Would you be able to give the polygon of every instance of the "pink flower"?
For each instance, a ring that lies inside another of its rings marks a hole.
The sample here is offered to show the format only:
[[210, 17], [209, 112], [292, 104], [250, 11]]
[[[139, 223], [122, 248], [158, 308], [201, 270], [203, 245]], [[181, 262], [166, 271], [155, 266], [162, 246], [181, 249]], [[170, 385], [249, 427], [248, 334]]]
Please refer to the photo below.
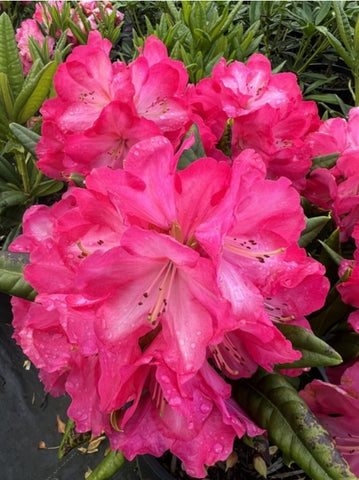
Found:
[[188, 80], [188, 74], [183, 63], [169, 58], [164, 44], [154, 36], [150, 36], [146, 40], [143, 51], [138, 58], [128, 66], [131, 73], [131, 79], [135, 89], [134, 101], [138, 114], [152, 121], [160, 128], [161, 134], [169, 138], [173, 145], [177, 147], [181, 138], [187, 131], [191, 123], [189, 119], [189, 108], [184, 94]]
[[305, 137], [320, 126], [320, 121], [315, 102], [303, 102], [301, 92], [294, 75], [290, 73], [272, 74], [269, 60], [260, 54], [253, 54], [246, 65], [236, 61], [229, 64], [223, 59], [214, 67], [211, 77], [201, 80], [196, 86], [189, 89], [189, 97], [193, 112], [192, 119], [200, 126], [201, 135], [206, 139], [205, 150], [216, 158], [222, 158], [218, 151], [219, 142], [225, 130], [225, 126], [232, 125], [229, 146], [233, 159], [245, 148], [253, 148], [261, 155], [267, 166], [268, 175], [271, 179], [286, 176], [296, 183], [297, 188], [302, 188], [305, 176], [311, 167], [310, 156], [310, 149], [306, 146]]
[[37, 146], [38, 167], [49, 176], [59, 179], [67, 178], [72, 173], [80, 173], [87, 175], [93, 167], [110, 165], [116, 168], [121, 167], [123, 158], [131, 145], [143, 139], [160, 134], [166, 136], [176, 148], [190, 125], [188, 109], [184, 94], [188, 78], [184, 65], [169, 58], [165, 46], [156, 37], [150, 37], [146, 40], [144, 49], [140, 56], [128, 66], [121, 62], [111, 63], [109, 56], [111, 45], [109, 41], [102, 39], [99, 32], [90, 32], [88, 45], [76, 47], [65, 63], [60, 66], [55, 76], [55, 88], [58, 96], [45, 102], [41, 110], [43, 117], [42, 137]]
[[359, 406], [359, 395], [358, 384], [359, 366], [357, 361], [354, 365], [346, 369], [340, 380], [339, 385], [324, 382], [319, 380], [315, 380], [309, 384], [300, 392], [301, 396], [317, 417], [322, 425], [326, 428], [332, 437], [336, 446], [349, 464], [351, 469], [355, 475], [359, 475], [359, 428], [358, 424]]
[[232, 451], [234, 436], [242, 437], [246, 431], [249, 437], [263, 433], [230, 398], [231, 388], [206, 362], [196, 375], [187, 381], [179, 383], [174, 372], [159, 363], [155, 371], [153, 367], [138, 372], [140, 377], [145, 379], [143, 393], [133, 400], [133, 415], [125, 422], [121, 422], [121, 410], [119, 420], [122, 433], [110, 432], [109, 436], [112, 448], [121, 450], [131, 460], [138, 454], [149, 453], [159, 457], [168, 449], [182, 460], [187, 474], [199, 478], [204, 478], [206, 474], [204, 467], [214, 465], [217, 461], [226, 459]]
[[[132, 145], [144, 139], [159, 135], [160, 131], [156, 124], [142, 117], [138, 116], [134, 106], [128, 103], [123, 103], [118, 101], [114, 101], [104, 107], [99, 117], [90, 128], [83, 132], [75, 133], [69, 136], [65, 146], [64, 145], [65, 155], [63, 159], [64, 169], [67, 172], [75, 171], [80, 174], [87, 175], [91, 169], [100, 166], [108, 166], [112, 168], [122, 168], [124, 159]], [[76, 159], [75, 163], [72, 159]]]
[[[124, 170], [95, 169], [86, 180], [88, 188], [107, 192], [129, 226], [121, 237], [121, 246], [102, 255], [95, 253], [89, 256], [80, 269], [78, 281], [82, 289], [92, 296], [107, 296], [98, 314], [101, 321], [100, 336], [106, 344], [128, 343], [129, 331], [135, 339], [154, 331], [160, 324], [163, 356], [167, 364], [181, 373], [196, 372], [204, 360], [208, 343], [218, 341], [225, 329], [233, 325], [234, 320], [229, 312], [227, 303], [221, 298], [216, 282], [215, 270], [210, 260], [200, 255], [193, 235], [196, 228], [208, 215], [220, 199], [218, 195], [226, 184], [229, 172], [229, 165], [218, 163], [211, 159], [200, 159], [183, 172], [176, 173], [177, 156], [173, 156], [173, 149], [165, 137], [156, 137], [135, 144], [127, 155]], [[115, 315], [123, 319], [121, 323], [114, 322]], [[196, 210], [191, 209], [193, 204], [198, 205]]]
[[[225, 298], [230, 301], [234, 313], [239, 320], [237, 328], [232, 332], [226, 333], [223, 343], [212, 349], [216, 362], [228, 375], [235, 377], [252, 375], [258, 364], [270, 371], [276, 363], [290, 362], [300, 357], [274, 325], [278, 322], [284, 322], [299, 319], [322, 306], [328, 289], [328, 283], [324, 276], [324, 269], [321, 264], [307, 257], [305, 251], [296, 244], [304, 224], [298, 195], [287, 179], [281, 177], [277, 182], [265, 179], [265, 168], [258, 155], [251, 151], [245, 151], [235, 161], [232, 168], [231, 184], [222, 202], [211, 218], [197, 229], [196, 238], [217, 264], [218, 283]], [[232, 215], [228, 215], [228, 205], [233, 203], [235, 197], [235, 207]]]
[[20, 57], [23, 67], [23, 71], [24, 75], [27, 75], [33, 63], [29, 48], [29, 37], [31, 37], [38, 42], [41, 47], [45, 41], [47, 42], [50, 56], [53, 52], [55, 42], [53, 38], [47, 36], [45, 37], [39, 28], [35, 20], [31, 19], [27, 19], [21, 23], [21, 26], [17, 29], [15, 37], [17, 42], [20, 53]]
[[358, 173], [359, 153], [359, 137], [357, 132], [359, 119], [359, 107], [350, 109], [348, 121], [339, 118], [326, 120], [318, 131], [309, 135], [306, 141], [312, 152], [312, 157], [333, 154], [337, 154], [338, 158], [334, 167], [327, 169], [319, 168], [313, 171], [308, 180], [303, 194], [312, 202], [325, 209], [332, 210], [334, 219], [341, 232], [341, 240], [345, 241], [352, 235], [353, 229], [359, 218], [359, 197], [358, 193], [359, 177]]
[[[347, 304], [351, 305], [357, 309], [359, 308], [359, 252], [358, 248], [359, 242], [359, 223], [355, 227], [352, 235], [355, 240], [356, 248], [354, 252], [354, 257], [353, 261], [343, 260], [339, 270], [340, 277], [349, 272], [349, 276], [345, 281], [338, 284], [337, 287], [343, 301]], [[355, 331], [359, 332], [359, 311], [356, 310], [349, 315], [348, 321]]]

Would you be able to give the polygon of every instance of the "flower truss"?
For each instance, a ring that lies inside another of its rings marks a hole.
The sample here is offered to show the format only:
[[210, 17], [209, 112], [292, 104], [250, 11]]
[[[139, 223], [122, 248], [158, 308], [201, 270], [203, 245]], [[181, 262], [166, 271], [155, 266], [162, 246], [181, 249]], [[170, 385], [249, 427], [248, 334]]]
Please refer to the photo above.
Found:
[[[322, 208], [333, 208], [334, 218], [345, 235], [358, 238], [356, 201], [357, 175], [354, 162], [356, 109], [347, 122], [338, 120], [340, 135], [331, 143], [326, 140], [335, 123], [320, 121], [314, 102], [304, 101], [293, 73], [272, 74], [270, 61], [255, 53], [247, 63], [219, 61], [210, 77], [192, 86], [183, 63], [170, 58], [162, 41], [150, 36], [137, 58], [128, 64], [110, 61], [111, 43], [95, 31], [90, 33], [87, 45], [77, 46], [54, 75], [56, 95], [42, 105], [42, 135], [37, 147], [38, 167], [49, 177], [68, 181], [68, 191], [53, 206], [33, 205], [24, 215], [23, 232], [11, 245], [11, 251], [30, 254], [23, 276], [38, 293], [34, 302], [13, 297], [15, 339], [38, 369], [46, 390], [56, 396], [67, 392], [71, 398], [68, 414], [80, 432], [106, 433], [113, 449], [119, 449], [130, 459], [147, 452], [160, 457], [168, 449], [181, 459], [189, 476], [204, 478], [207, 467], [227, 458], [232, 451], [234, 438], [263, 432], [231, 397], [231, 382], [251, 377], [259, 367], [270, 372], [283, 363], [288, 375], [299, 375], [303, 369], [287, 367], [303, 357], [281, 330], [282, 325], [295, 325], [311, 331], [307, 317], [323, 307], [329, 288], [324, 266], [297, 244], [306, 225], [300, 193]], [[352, 276], [338, 287], [344, 301], [358, 308], [356, 266], [351, 265]], [[334, 170], [311, 170], [312, 157], [334, 152], [342, 154]], [[73, 184], [73, 173], [85, 177], [82, 187]], [[189, 154], [197, 151], [200, 143], [202, 154], [188, 162]], [[330, 175], [330, 183], [321, 182], [321, 174]], [[358, 331], [355, 312], [350, 324]], [[310, 190], [315, 181], [322, 189]]]
[[[33, 65], [33, 58], [29, 41], [30, 37], [38, 43], [39, 47], [48, 51], [48, 55], [51, 57], [54, 51], [55, 40], [59, 38], [62, 32], [60, 29], [54, 30], [53, 26], [54, 20], [48, 7], [55, 8], [61, 16], [65, 1], [55, 0], [51, 0], [47, 2], [36, 2], [34, 14], [32, 18], [23, 21], [16, 32], [16, 38], [25, 77]], [[115, 16], [115, 24], [119, 24], [124, 18], [123, 14], [119, 11], [114, 11], [112, 2], [104, 1], [79, 1], [77, 4], [77, 9], [70, 8], [68, 12], [72, 22], [77, 26], [84, 35], [86, 33], [86, 29], [81, 19], [79, 10], [85, 18], [91, 30], [97, 30], [100, 23], [105, 20], [102, 16], [108, 17], [113, 13]], [[68, 43], [74, 44], [78, 43], [77, 39], [70, 28], [66, 33]]]

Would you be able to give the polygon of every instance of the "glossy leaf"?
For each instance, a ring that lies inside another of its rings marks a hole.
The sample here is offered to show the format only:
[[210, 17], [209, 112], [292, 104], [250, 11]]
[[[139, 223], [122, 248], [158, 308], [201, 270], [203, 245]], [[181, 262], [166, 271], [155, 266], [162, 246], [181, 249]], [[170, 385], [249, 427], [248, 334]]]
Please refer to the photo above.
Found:
[[295, 350], [300, 350], [302, 353], [302, 358], [290, 364], [281, 364], [277, 366], [278, 369], [291, 368], [297, 368], [321, 366], [334, 366], [342, 363], [342, 358], [332, 347], [309, 331], [299, 326], [287, 324], [277, 324], [277, 328], [281, 331], [286, 338], [290, 340]]
[[6, 113], [7, 118], [10, 120], [14, 119], [13, 118], [13, 101], [12, 94], [9, 82], [9, 80], [6, 74], [2, 72], [0, 72], [0, 99], [1, 103], [3, 106], [5, 111], [2, 113]]
[[21, 186], [21, 179], [14, 167], [13, 164], [11, 164], [9, 160], [2, 156], [0, 156], [0, 179], [3, 180], [8, 183], [11, 183], [19, 187]]
[[279, 447], [288, 461], [293, 461], [303, 469], [312, 480], [357, 480], [356, 476], [351, 472], [347, 463], [342, 457], [326, 431], [319, 423], [304, 401], [299, 396], [296, 390], [279, 374], [271, 374], [260, 370], [250, 379], [243, 379], [233, 384], [233, 396], [259, 426], [267, 430], [269, 439]]
[[9, 17], [5, 12], [0, 15], [0, 72], [6, 74], [14, 97], [17, 96], [21, 89], [24, 81], [23, 76], [22, 64], [20, 59], [12, 23]]
[[312, 166], [311, 171], [312, 171], [318, 168], [325, 168], [329, 169], [335, 166], [337, 160], [339, 156], [339, 152], [331, 153], [331, 154], [315, 157], [312, 160]]
[[31, 81], [27, 82], [18, 97], [16, 98], [14, 106], [14, 117], [17, 123], [23, 124], [32, 116], [37, 112], [46, 98], [50, 90], [52, 84], [52, 80], [57, 68], [57, 62], [50, 62], [42, 68], [38, 74], [31, 79]]
[[1, 291], [10, 295], [32, 300], [36, 297], [36, 293], [29, 283], [24, 280], [23, 275], [24, 266], [28, 263], [28, 254], [13, 253], [8, 251], [0, 251], [0, 291]]
[[317, 216], [319, 217], [306, 218], [306, 227], [303, 231], [299, 240], [298, 239], [298, 243], [300, 247], [305, 247], [309, 245], [312, 241], [316, 239], [321, 230], [323, 229], [330, 219], [330, 216]]
[[353, 59], [350, 53], [345, 49], [343, 45], [326, 27], [322, 26], [318, 26], [317, 29], [320, 32], [326, 37], [332, 47], [336, 50], [339, 55], [348, 66], [349, 68], [353, 68], [354, 66]]
[[336, 264], [338, 266], [340, 265], [343, 259], [343, 257], [334, 250], [326, 243], [320, 240], [319, 241], [325, 251]]
[[54, 194], [54, 193], [58, 192], [62, 189], [64, 184], [62, 182], [55, 180], [45, 180], [39, 184], [36, 188], [31, 191], [32, 195], [36, 197], [41, 197]]
[[16, 123], [10, 123], [10, 129], [13, 134], [17, 139], [25, 148], [28, 151], [36, 158], [36, 153], [35, 149], [37, 144], [40, 139], [40, 135], [25, 127]]
[[28, 201], [28, 196], [24, 193], [18, 190], [12, 189], [7, 189], [9, 190], [2, 191], [0, 194], [0, 212], [6, 208], [21, 204], [23, 204], [27, 199]]
[[113, 451], [111, 450], [97, 467], [92, 472], [87, 478], [87, 480], [105, 480], [109, 479], [121, 468], [125, 461], [125, 459], [122, 454], [118, 451]]
[[190, 129], [185, 138], [189, 138], [193, 133], [194, 135], [195, 141], [191, 148], [184, 150], [180, 157], [178, 164], [178, 169], [183, 169], [196, 160], [202, 158], [206, 156], [204, 148], [202, 143], [197, 125], [193, 123], [193, 125]]

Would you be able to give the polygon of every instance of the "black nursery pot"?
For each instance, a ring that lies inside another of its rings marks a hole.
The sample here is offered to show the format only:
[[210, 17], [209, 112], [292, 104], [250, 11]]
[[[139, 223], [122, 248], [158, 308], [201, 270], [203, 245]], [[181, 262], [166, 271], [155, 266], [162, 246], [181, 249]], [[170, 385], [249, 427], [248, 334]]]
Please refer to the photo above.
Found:
[[137, 457], [137, 463], [139, 472], [142, 479], [151, 480], [176, 480], [160, 463], [157, 458], [150, 455], [142, 455]]
[[[57, 449], [62, 437], [58, 431], [57, 420], [57, 414], [64, 422], [68, 418], [66, 413], [69, 403], [69, 398], [65, 396], [54, 398], [44, 392], [43, 386], [39, 380], [37, 371], [32, 365], [29, 369], [24, 368], [25, 356], [12, 337], [13, 333], [10, 297], [0, 292], [0, 454], [1, 478], [5, 480], [63, 480], [82, 479], [88, 468], [94, 469], [99, 464], [103, 457], [103, 451], [90, 455], [84, 455], [76, 449], [72, 451], [60, 461], [57, 456]], [[135, 480], [137, 476], [132, 469], [126, 475], [122, 472], [120, 477], [113, 477], [123, 480]], [[39, 448], [40, 441], [53, 449]]]

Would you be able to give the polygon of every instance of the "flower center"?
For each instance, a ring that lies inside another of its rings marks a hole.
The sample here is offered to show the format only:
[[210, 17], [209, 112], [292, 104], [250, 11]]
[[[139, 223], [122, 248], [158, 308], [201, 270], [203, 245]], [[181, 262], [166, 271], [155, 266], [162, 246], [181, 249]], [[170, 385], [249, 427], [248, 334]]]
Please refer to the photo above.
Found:
[[[144, 299], [147, 299], [152, 291], [155, 290], [155, 301], [153, 307], [149, 311], [147, 317], [148, 322], [155, 327], [161, 314], [165, 313], [170, 295], [176, 270], [176, 268], [172, 261], [168, 261], [161, 269], [149, 287], [143, 294]], [[142, 305], [144, 301], [141, 301], [137, 304]]]
[[224, 335], [222, 342], [218, 345], [214, 346], [210, 345], [209, 348], [211, 352], [212, 356], [217, 367], [224, 373], [230, 376], [235, 377], [239, 375], [239, 370], [243, 366], [244, 360], [239, 353], [238, 349], [231, 340], [228, 335]]

